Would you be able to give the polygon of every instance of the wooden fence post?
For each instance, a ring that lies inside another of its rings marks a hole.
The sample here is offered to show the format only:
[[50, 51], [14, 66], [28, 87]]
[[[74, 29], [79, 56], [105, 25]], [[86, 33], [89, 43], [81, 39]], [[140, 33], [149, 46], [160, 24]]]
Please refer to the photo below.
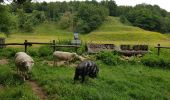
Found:
[[25, 53], [27, 53], [27, 43], [28, 41], [26, 39], [24, 43], [25, 47]]
[[55, 52], [56, 48], [55, 44], [56, 46], [55, 41], [54, 39], [53, 41], [53, 45], [52, 43], [53, 47], [53, 52]]
[[156, 45], [158, 46], [158, 57], [160, 54], [160, 44]]

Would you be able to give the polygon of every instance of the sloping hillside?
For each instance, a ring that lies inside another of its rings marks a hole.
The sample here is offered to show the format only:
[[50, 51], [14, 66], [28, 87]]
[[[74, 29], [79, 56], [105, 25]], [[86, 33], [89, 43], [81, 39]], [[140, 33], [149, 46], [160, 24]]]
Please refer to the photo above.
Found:
[[[158, 43], [168, 45], [169, 39], [167, 35], [161, 34], [157, 32], [153, 32], [144, 30], [137, 27], [130, 26], [122, 24], [117, 17], [108, 17], [104, 24], [96, 30], [88, 34], [84, 34], [80, 35], [80, 37], [83, 41], [90, 42], [112, 43], [119, 44], [144, 44], [155, 45]], [[55, 40], [59, 40], [66, 39], [64, 40], [73, 39], [73, 33], [65, 30], [61, 30], [57, 24], [55, 23], [45, 23], [35, 27], [34, 33], [12, 33], [9, 38], [6, 39], [8, 43], [9, 42], [22, 42], [26, 39], [30, 41], [35, 41], [39, 42], [43, 41], [44, 42], [48, 42], [55, 39]]]
[[162, 34], [155, 32], [147, 31], [140, 28], [126, 25], [122, 24], [119, 20], [119, 18], [113, 17], [108, 17], [108, 18], [102, 26], [98, 29], [90, 34], [84, 36], [86, 37], [85, 40], [89, 40], [88, 38], [92, 38], [90, 40], [96, 40], [108, 42], [112, 41], [119, 44], [120, 43], [138, 43], [151, 44], [155, 44], [159, 42], [161, 42], [168, 41], [168, 37], [163, 34]]

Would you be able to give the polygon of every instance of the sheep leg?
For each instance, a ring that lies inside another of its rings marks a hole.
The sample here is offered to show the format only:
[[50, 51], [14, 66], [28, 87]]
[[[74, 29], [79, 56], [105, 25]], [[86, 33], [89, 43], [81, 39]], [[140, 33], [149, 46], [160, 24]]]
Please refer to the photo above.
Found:
[[25, 75], [27, 80], [28, 78], [29, 80], [28, 70]]
[[55, 67], [55, 59], [53, 62], [53, 66]]
[[23, 80], [24, 82], [25, 80], [25, 76], [23, 71], [21, 71], [21, 74], [20, 74]]
[[17, 65], [17, 74], [19, 74], [19, 69]]
[[86, 76], [82, 75], [82, 81], [81, 82], [83, 83], [85, 79], [85, 77]]
[[59, 60], [55, 59], [54, 60], [54, 64], [53, 65], [54, 67], [58, 65], [57, 62]]
[[79, 80], [79, 71], [80, 70], [76, 69], [74, 79], [74, 84], [76, 80]]
[[53, 66], [55, 67], [57, 64], [56, 65], [56, 60], [54, 60], [54, 62]]
[[71, 66], [70, 65], [70, 61], [68, 59], [66, 62], [67, 67]]

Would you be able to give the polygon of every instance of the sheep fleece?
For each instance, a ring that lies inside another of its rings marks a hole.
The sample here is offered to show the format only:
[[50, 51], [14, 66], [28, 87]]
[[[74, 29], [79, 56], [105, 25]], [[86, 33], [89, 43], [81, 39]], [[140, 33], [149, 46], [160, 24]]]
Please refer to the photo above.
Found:
[[55, 51], [53, 54], [54, 59], [64, 60], [69, 61], [73, 60], [74, 58], [78, 56], [76, 53], [65, 52], [59, 51]]
[[32, 68], [34, 64], [34, 60], [28, 55], [24, 52], [18, 52], [17, 54], [16, 52], [15, 59], [15, 64], [19, 70], [20, 71], [24, 71], [22, 72], [27, 71], [31, 70], [31, 68]]

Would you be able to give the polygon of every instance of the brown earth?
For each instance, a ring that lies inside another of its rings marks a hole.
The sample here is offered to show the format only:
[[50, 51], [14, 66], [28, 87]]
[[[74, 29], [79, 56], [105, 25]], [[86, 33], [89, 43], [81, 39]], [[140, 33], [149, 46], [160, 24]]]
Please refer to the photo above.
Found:
[[[54, 61], [45, 61], [45, 60], [41, 63], [45, 64], [45, 63], [52, 67], [53, 67], [53, 65]], [[56, 63], [59, 65], [57, 66], [67, 66], [66, 61], [60, 61]], [[69, 66], [72, 67], [76, 67], [78, 65], [74, 63], [70, 63]]]
[[4, 87], [1, 83], [0, 86], [0, 91], [4, 90]]
[[0, 65], [8, 64], [9, 62], [9, 60], [7, 59], [0, 59]]
[[34, 81], [27, 81], [27, 82], [31, 87], [33, 91], [40, 99], [41, 100], [48, 100], [47, 97], [47, 95], [45, 91]]

